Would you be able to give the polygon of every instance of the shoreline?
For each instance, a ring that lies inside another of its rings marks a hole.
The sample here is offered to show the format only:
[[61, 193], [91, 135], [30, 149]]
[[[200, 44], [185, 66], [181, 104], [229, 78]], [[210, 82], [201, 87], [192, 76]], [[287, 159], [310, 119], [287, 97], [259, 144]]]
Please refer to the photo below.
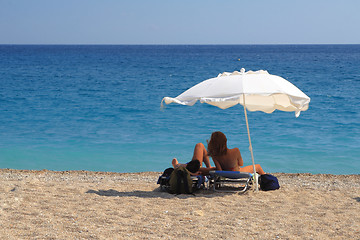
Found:
[[300, 173], [271, 173], [279, 179], [280, 189], [268, 192], [248, 190], [245, 194], [212, 192], [211, 190], [201, 190], [193, 195], [174, 195], [160, 191], [156, 181], [162, 172], [150, 172], [128, 173], [84, 171], [73, 170], [68, 171], [0, 169], [0, 239], [27, 239], [31, 238], [50, 239], [106, 239], [110, 238], [131, 239], [190, 239], [194, 238], [203, 239], [215, 238], [232, 239], [357, 239], [360, 234], [360, 174], [340, 175]]
[[[107, 175], [116, 174], [143, 174], [148, 173], [152, 174], [154, 173], [158, 174], [162, 174], [162, 171], [150, 171], [130, 172], [126, 172], [104, 171], [82, 170], [56, 170], [40, 169], [42, 170], [34, 169], [20, 169], [4, 168], [0, 168], [0, 173], [5, 172], [17, 173], [16, 172], [22, 173], [20, 172], [27, 173], [59, 173], [63, 174], [66, 173], [77, 173], [98, 174], [103, 174]], [[273, 173], [269, 172], [269, 174], [276, 175], [294, 175], [315, 176], [360, 176], [360, 172], [359, 174], [342, 174], [322, 173], [315, 173], [303, 172], [295, 173], [279, 172], [275, 172]]]

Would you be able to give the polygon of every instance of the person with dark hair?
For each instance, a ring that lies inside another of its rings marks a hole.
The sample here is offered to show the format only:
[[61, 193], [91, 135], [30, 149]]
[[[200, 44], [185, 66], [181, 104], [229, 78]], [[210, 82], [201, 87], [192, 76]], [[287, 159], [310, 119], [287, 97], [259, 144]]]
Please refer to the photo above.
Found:
[[[231, 149], [227, 148], [227, 139], [224, 133], [217, 131], [218, 132], [213, 132], [211, 136], [210, 141], [208, 141], [208, 147], [207, 151], [209, 156], [211, 156], [213, 160], [217, 170], [234, 171], [246, 172], [253, 173], [253, 166], [251, 165], [243, 167], [243, 160], [239, 149], [235, 148]], [[260, 165], [256, 163], [255, 168], [256, 172], [261, 175], [265, 174], [265, 173]]]

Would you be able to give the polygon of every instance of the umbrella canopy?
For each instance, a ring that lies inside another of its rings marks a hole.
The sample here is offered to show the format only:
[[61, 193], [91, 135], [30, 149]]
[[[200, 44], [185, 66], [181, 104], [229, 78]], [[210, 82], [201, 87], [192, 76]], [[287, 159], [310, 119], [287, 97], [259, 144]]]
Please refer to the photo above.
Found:
[[240, 104], [246, 107], [250, 111], [262, 111], [267, 113], [271, 113], [275, 110], [288, 111], [294, 111], [297, 117], [299, 116], [301, 111], [307, 111], [311, 99], [295, 86], [283, 78], [275, 75], [269, 74], [267, 71], [261, 70], [255, 72], [251, 71], [246, 72], [242, 68], [240, 72], [236, 71], [232, 73], [223, 72], [216, 77], [204, 81], [192, 87], [175, 98], [165, 97], [161, 100], [167, 104], [174, 102], [179, 104], [193, 106], [198, 100], [202, 103], [207, 103], [218, 107], [224, 109]]
[[[247, 128], [249, 141], [249, 147], [251, 154], [254, 174], [255, 172], [255, 165], [249, 128], [246, 110], [253, 111], [262, 111], [266, 113], [271, 113], [276, 110], [291, 112], [294, 111], [297, 118], [301, 112], [308, 109], [310, 98], [295, 86], [283, 78], [275, 75], [270, 74], [266, 71], [262, 70], [245, 72], [245, 69], [242, 68], [240, 72], [236, 71], [231, 73], [225, 72], [216, 77], [204, 81], [190, 88], [175, 98], [165, 97], [162, 99], [161, 106], [163, 106], [163, 102], [169, 104], [174, 102], [179, 104], [193, 106], [198, 100], [202, 103], [207, 103], [218, 107], [224, 109], [231, 107], [237, 104], [243, 105]], [[257, 178], [255, 178], [256, 190], [258, 190], [258, 185]]]

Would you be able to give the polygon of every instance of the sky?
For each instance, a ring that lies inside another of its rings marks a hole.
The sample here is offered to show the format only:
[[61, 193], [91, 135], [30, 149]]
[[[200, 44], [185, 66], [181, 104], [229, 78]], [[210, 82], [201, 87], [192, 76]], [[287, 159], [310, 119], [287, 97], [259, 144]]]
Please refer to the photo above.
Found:
[[0, 0], [0, 44], [360, 44], [360, 0], [206, 0], [76, 0]]

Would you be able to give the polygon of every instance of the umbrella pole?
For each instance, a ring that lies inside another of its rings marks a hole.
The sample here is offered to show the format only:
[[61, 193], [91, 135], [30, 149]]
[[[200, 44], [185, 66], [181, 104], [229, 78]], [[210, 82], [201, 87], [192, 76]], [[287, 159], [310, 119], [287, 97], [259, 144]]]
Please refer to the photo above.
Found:
[[258, 178], [256, 176], [256, 171], [254, 159], [252, 146], [249, 127], [248, 121], [246, 108], [245, 101], [245, 94], [243, 95], [244, 107], [244, 114], [245, 116], [247, 129], [249, 142], [249, 147], [251, 154], [253, 169], [255, 181], [255, 190], [258, 191]]

